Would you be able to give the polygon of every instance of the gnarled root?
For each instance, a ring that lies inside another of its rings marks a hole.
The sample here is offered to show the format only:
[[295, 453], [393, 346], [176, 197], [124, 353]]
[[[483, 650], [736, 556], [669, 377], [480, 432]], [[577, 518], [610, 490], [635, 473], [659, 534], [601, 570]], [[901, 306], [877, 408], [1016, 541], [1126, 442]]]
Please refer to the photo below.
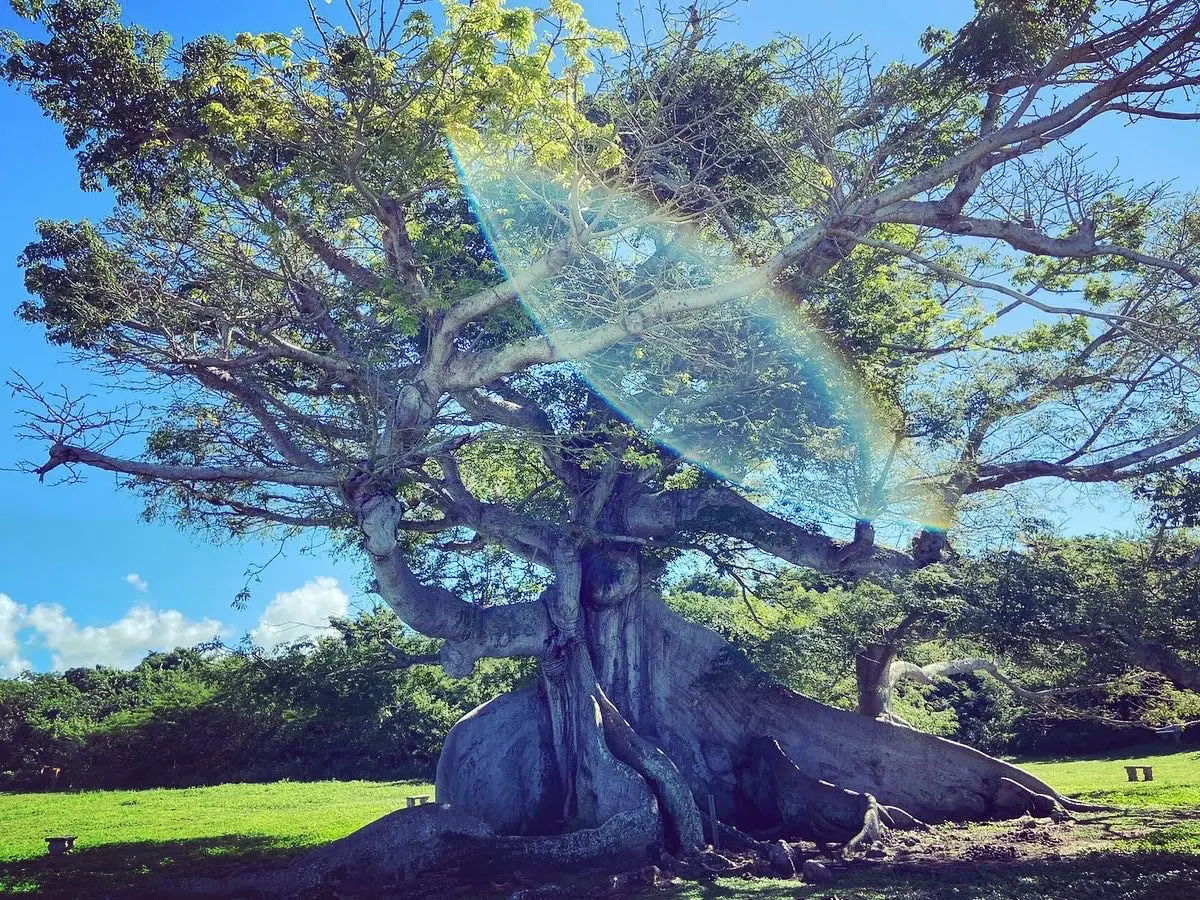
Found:
[[900, 830], [917, 830], [930, 831], [930, 826], [916, 818], [900, 807], [881, 805], [879, 809], [880, 818], [886, 826]]
[[1039, 817], [1049, 817], [1059, 821], [1070, 817], [1063, 804], [1063, 799], [1046, 793], [1037, 792], [1007, 777], [1002, 777], [993, 796], [993, 813], [1000, 818], [1014, 818], [1026, 813]]
[[647, 781], [655, 795], [663, 821], [667, 851], [675, 853], [696, 851], [703, 843], [703, 829], [700, 814], [690, 790], [676, 766], [661, 750], [638, 735], [603, 693], [598, 691], [598, 701], [608, 745], [617, 759], [634, 769]]
[[153, 896], [167, 898], [365, 898], [402, 897], [411, 894], [414, 880], [433, 872], [456, 871], [463, 880], [502, 881], [523, 868], [546, 870], [606, 866], [649, 857], [661, 843], [661, 825], [652, 807], [619, 813], [598, 827], [555, 836], [497, 836], [486, 823], [445, 806], [428, 805], [394, 812], [337, 841], [313, 851], [285, 866], [248, 866], [220, 878], [171, 879], [155, 886]]
[[748, 763], [742, 773], [740, 787], [753, 808], [750, 812], [764, 827], [781, 826], [786, 833], [822, 844], [841, 844], [848, 851], [869, 847], [879, 838], [886, 824], [897, 825], [897, 819], [906, 824], [917, 821], [902, 810], [883, 808], [872, 794], [843, 789], [805, 774], [782, 749], [774, 738], [764, 736], [750, 742]]
[[300, 897], [344, 881], [372, 880], [381, 885], [397, 883], [420, 874], [452, 856], [469, 840], [484, 841], [494, 838], [493, 830], [479, 819], [453, 811], [444, 806], [425, 805], [390, 813], [340, 840], [314, 850], [283, 866], [253, 865], [240, 868], [223, 877], [202, 877], [168, 880], [155, 888], [154, 896], [169, 897], [271, 898]]

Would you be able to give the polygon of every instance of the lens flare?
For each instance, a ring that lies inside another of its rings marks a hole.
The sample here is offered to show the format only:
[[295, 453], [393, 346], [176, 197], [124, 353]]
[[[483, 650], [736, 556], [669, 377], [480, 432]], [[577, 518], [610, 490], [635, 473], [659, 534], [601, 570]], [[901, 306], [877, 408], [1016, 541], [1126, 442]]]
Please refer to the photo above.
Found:
[[[613, 411], [665, 449], [715, 477], [744, 489], [760, 504], [846, 534], [861, 520], [873, 521], [883, 533], [910, 534], [914, 528], [944, 529], [949, 522], [912, 443], [899, 436], [886, 406], [874, 401], [853, 368], [844, 362], [825, 330], [780, 289], [768, 288], [726, 304], [667, 322], [637, 323], [641, 305], [654, 296], [727, 282], [752, 270], [731, 245], [696, 229], [631, 192], [536, 170], [503, 153], [487, 154], [474, 143], [469, 151], [450, 143], [460, 180], [493, 253], [507, 276], [529, 267], [569, 229], [589, 232], [586, 248], [558, 275], [522, 293], [519, 300], [530, 321]], [[612, 322], [625, 322], [637, 336], [588, 355], [575, 356], [571, 345], [580, 335]]]

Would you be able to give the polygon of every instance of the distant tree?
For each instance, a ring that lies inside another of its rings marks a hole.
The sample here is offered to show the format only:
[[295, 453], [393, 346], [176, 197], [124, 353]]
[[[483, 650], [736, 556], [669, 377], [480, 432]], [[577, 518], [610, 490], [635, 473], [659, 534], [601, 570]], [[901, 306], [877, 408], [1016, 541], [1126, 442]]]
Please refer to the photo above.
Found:
[[[658, 578], [681, 552], [756, 553], [850, 578], [937, 563], [969, 503], [1044, 477], [1083, 484], [1141, 479], [1196, 459], [1197, 216], [1190, 200], [1089, 171], [1075, 141], [1095, 118], [1191, 120], [1200, 71], [1200, 5], [1192, 0], [986, 2], [958, 33], [927, 32], [925, 62], [879, 68], [838, 44], [782, 39], [753, 50], [715, 41], [719, 9], [696, 6], [647, 41], [594, 30], [568, 0], [534, 11], [487, 0], [446, 4], [444, 28], [419, 9], [347, 3], [344, 28], [317, 17], [306, 35], [204, 36], [182, 47], [120, 21], [111, 0], [16, 3], [46, 34], [7, 38], [4, 75], [62, 125], [87, 188], [110, 187], [119, 206], [103, 224], [44, 222], [22, 258], [31, 295], [19, 313], [114, 383], [147, 386], [143, 407], [103, 411], [18, 381], [33, 410], [26, 431], [50, 448], [39, 477], [97, 469], [123, 474], [155, 514], [237, 535], [264, 529], [329, 529], [370, 563], [378, 592], [416, 632], [442, 639], [441, 665], [463, 676], [483, 657], [536, 656], [538, 683], [486, 705], [452, 729], [438, 768], [438, 796], [506, 832], [567, 833], [561, 853], [702, 844], [699, 804], [711, 795], [724, 822], [829, 840], [871, 832], [879, 805], [932, 820], [1022, 814], [1056, 793], [1018, 768], [933, 737], [834, 709], [768, 685], [731, 659], [721, 636], [683, 620], [662, 603]], [[903, 551], [880, 546], [875, 523], [890, 508], [926, 523]], [[850, 498], [853, 541], [824, 534], [815, 510], [833, 496]], [[757, 484], [795, 493], [769, 510], [750, 501]]]
[[[1067, 671], [1076, 666], [1076, 678], [1104, 679], [1133, 669], [1155, 673], [1181, 690], [1200, 691], [1200, 554], [1200, 544], [1185, 534], [1147, 539], [1036, 537], [1023, 552], [996, 553], [978, 562], [968, 581], [961, 627], [1001, 653], [1051, 669], [1064, 662]], [[1079, 657], [1073, 664], [1066, 661], [1073, 653]]]
[[[1042, 710], [1053, 708], [1074, 715], [1112, 719], [1103, 700], [1107, 691], [1139, 699], [1149, 724], [1170, 724], [1153, 716], [1171, 714], [1172, 704], [1160, 704], [1164, 692], [1200, 692], [1200, 658], [1197, 654], [1200, 587], [1197, 572], [1200, 547], [1187, 535], [1110, 538], [1067, 538], [1042, 533], [1028, 537], [1023, 547], [959, 560], [953, 568], [931, 568], [850, 592], [824, 587], [829, 597], [822, 612], [809, 620], [803, 633], [775, 632], [771, 641], [802, 642], [811, 668], [815, 646], [832, 655], [825, 669], [846, 675], [847, 662], [853, 658], [858, 711], [872, 717], [892, 717], [892, 694], [903, 680], [929, 685], [940, 679], [986, 673], [1010, 690], [1019, 704]], [[811, 591], [787, 578], [760, 582], [755, 591], [768, 602], [788, 608], [812, 604]], [[1140, 691], [1136, 683], [1146, 674], [1154, 675]]]

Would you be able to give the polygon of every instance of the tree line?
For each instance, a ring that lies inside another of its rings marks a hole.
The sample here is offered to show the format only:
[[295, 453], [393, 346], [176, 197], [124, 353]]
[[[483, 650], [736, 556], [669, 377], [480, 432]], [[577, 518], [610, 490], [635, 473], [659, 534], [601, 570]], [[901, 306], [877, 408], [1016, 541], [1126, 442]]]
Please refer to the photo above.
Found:
[[[689, 619], [719, 630], [740, 652], [784, 685], [814, 698], [1002, 754], [1065, 753], [1111, 749], [1156, 739], [1154, 728], [1200, 719], [1200, 692], [1182, 675], [1200, 663], [1200, 544], [1185, 536], [1063, 538], [1045, 534], [1028, 537], [1024, 546], [921, 571], [903, 579], [843, 582], [801, 570], [764, 573], [752, 581], [715, 567], [677, 574], [668, 601]], [[58, 765], [73, 788], [128, 788], [278, 780], [431, 778], [449, 728], [471, 709], [533, 679], [532, 659], [489, 660], [464, 678], [450, 678], [436, 665], [438, 642], [408, 634], [392, 611], [382, 607], [332, 622], [333, 635], [265, 652], [248, 644], [232, 648], [209, 645], [148, 654], [132, 671], [99, 666], [0, 680], [0, 769], [11, 787], [34, 788], [42, 765]], [[864, 676], [864, 660], [890, 663], [881, 683]], [[872, 690], [886, 693], [885, 709], [871, 706]]]
[[[1161, 531], [1145, 536], [1063, 537], [1044, 531], [1027, 535], [1019, 545], [927, 568], [900, 578], [850, 582], [797, 569], [771, 574], [750, 583], [736, 568], [723, 577], [705, 573], [679, 585], [670, 598], [686, 615], [716, 629], [766, 671], [792, 689], [824, 702], [966, 743], [990, 753], [1013, 755], [1091, 752], [1158, 740], [1155, 729], [1200, 720], [1200, 544], [1186, 534]], [[1200, 729], [1183, 728], [1185, 740], [1200, 738]]]
[[286, 646], [268, 653], [248, 645], [231, 648], [203, 646], [150, 653], [130, 671], [104, 666], [72, 668], [60, 673], [29, 673], [0, 683], [0, 769], [12, 788], [38, 788], [38, 773], [44, 764], [63, 768], [61, 788], [133, 788], [281, 780], [430, 778], [447, 730], [468, 711], [530, 677], [529, 663], [511, 660], [488, 662], [467, 678], [451, 679], [434, 666], [408, 664], [431, 652], [430, 640], [404, 635], [393, 613], [380, 609], [333, 621], [334, 636]]

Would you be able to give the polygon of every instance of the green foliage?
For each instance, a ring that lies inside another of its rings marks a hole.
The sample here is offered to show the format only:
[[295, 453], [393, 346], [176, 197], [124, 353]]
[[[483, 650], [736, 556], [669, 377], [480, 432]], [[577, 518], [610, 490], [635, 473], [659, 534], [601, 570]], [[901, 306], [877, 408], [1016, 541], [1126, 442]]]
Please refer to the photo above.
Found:
[[994, 553], [966, 570], [965, 588], [969, 596], [962, 627], [968, 632], [984, 635], [999, 652], [1027, 654], [1025, 659], [1051, 664], [1046, 652], [1064, 639], [1081, 638], [1092, 671], [1113, 673], [1128, 662], [1129, 656], [1119, 648], [1131, 638], [1153, 643], [1198, 663], [1195, 648], [1200, 645], [1200, 574], [1195, 565], [1197, 543], [1185, 534], [1175, 534], [1140, 540], [1115, 537], [1064, 538], [1032, 536], [1025, 552]]
[[1150, 522], [1157, 527], [1186, 528], [1200, 527], [1200, 473], [1190, 470], [1180, 470], [1155, 476], [1137, 485], [1134, 490], [1135, 495], [1150, 503]]
[[395, 616], [379, 609], [335, 624], [341, 636], [265, 654], [253, 652], [216, 653], [185, 650], [150, 655], [130, 672], [100, 667], [0, 681], [0, 769], [14, 772], [18, 783], [33, 787], [41, 765], [52, 764], [64, 768], [64, 781], [76, 787], [134, 787], [211, 784], [225, 781], [420, 776], [431, 775], [446, 732], [465, 713], [527, 678], [529, 666], [521, 661], [484, 661], [469, 679], [449, 679], [435, 665], [395, 669], [387, 641], [413, 656], [435, 651], [437, 642], [401, 635]]
[[[955, 727], [948, 737], [991, 754], [1013, 753], [1020, 745], [1022, 736], [1035, 732], [1036, 725], [1027, 721], [1027, 710], [1018, 703], [1010, 690], [992, 678], [973, 674], [953, 679], [945, 679], [927, 689], [922, 700], [941, 710], [952, 711]], [[908, 692], [901, 692], [897, 698], [897, 711], [902, 718], [916, 725], [910, 715], [919, 715], [916, 709], [925, 704], [902, 705]], [[1139, 732], [1139, 737], [1144, 739], [1144, 732]]]
[[990, 749], [978, 744], [972, 744], [956, 705], [936, 696], [936, 688], [905, 681], [897, 685], [892, 705], [892, 713], [917, 730], [938, 736], [953, 739], [985, 750]]
[[938, 584], [941, 577], [936, 570], [928, 570], [910, 582], [886, 585], [870, 581], [845, 584], [808, 573], [791, 571], [758, 580], [752, 594], [744, 594], [734, 582], [701, 576], [679, 585], [666, 596], [669, 603], [685, 617], [714, 629], [778, 681], [803, 694], [843, 708], [853, 708], [856, 702], [854, 658], [863, 645], [886, 640], [889, 632], [908, 617], [922, 620], [916, 633], [936, 627], [956, 602], [930, 586]]
[[[1069, 37], [1083, 27], [1095, 7], [1095, 0], [976, 0], [976, 15], [948, 43], [944, 65], [947, 71], [989, 86], [1009, 76], [1028, 73], [1045, 64], [1053, 53], [1066, 45]], [[947, 41], [945, 35], [927, 32], [922, 41], [923, 47], [928, 53]]]
[[119, 8], [113, 0], [73, 0], [59, 3], [29, 3], [17, 12], [42, 23], [51, 36], [47, 42], [24, 41], [11, 32], [3, 35], [3, 77], [10, 82], [26, 84], [39, 104], [63, 126], [68, 146], [78, 150], [82, 188], [99, 191], [105, 182], [133, 196], [149, 196], [162, 182], [170, 154], [152, 140], [155, 133], [170, 129], [183, 111], [177, 105], [178, 94], [164, 72], [171, 39], [164, 33], [152, 34], [139, 27], [126, 27], [119, 22]]
[[42, 221], [37, 223], [38, 239], [23, 250], [19, 262], [26, 270], [26, 286], [33, 294], [46, 298], [41, 304], [26, 300], [20, 306], [17, 313], [26, 322], [46, 324], [48, 339], [53, 343], [82, 348], [93, 346], [112, 318], [128, 313], [127, 309], [113, 309], [113, 298], [121, 295], [123, 286], [133, 275], [133, 266], [113, 251], [89, 222]]

